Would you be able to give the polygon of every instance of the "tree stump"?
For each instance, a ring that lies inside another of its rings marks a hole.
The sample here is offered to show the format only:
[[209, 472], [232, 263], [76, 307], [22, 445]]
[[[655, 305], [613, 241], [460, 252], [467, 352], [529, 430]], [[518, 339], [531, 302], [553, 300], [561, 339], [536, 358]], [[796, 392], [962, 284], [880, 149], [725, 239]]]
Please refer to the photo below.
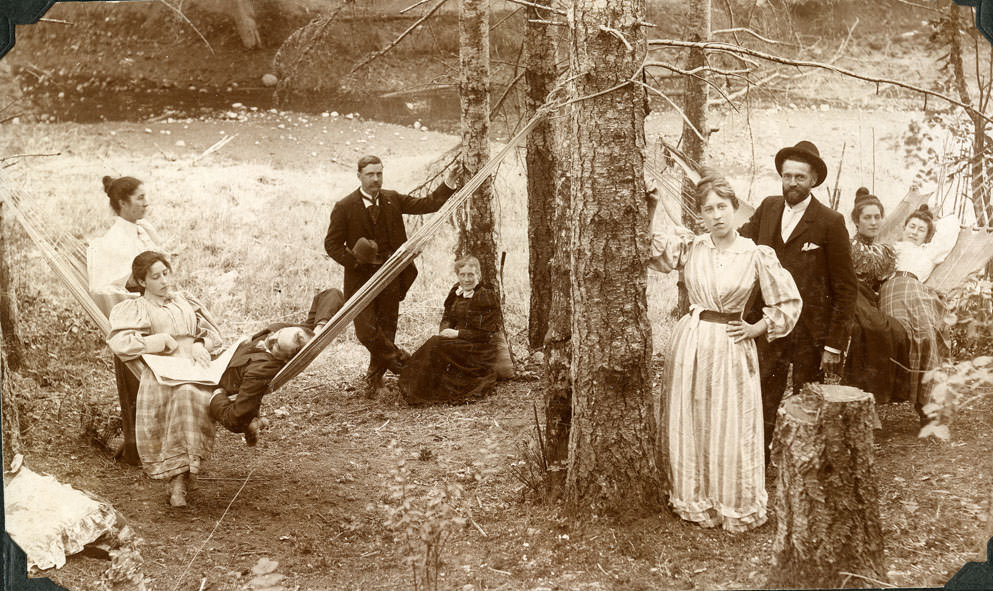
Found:
[[806, 586], [829, 587], [875, 586], [866, 578], [883, 580], [883, 546], [873, 454], [873, 430], [876, 414], [873, 396], [856, 388], [838, 385], [808, 384], [800, 395], [785, 400], [779, 409], [771, 459], [778, 469], [774, 506], [777, 523], [773, 567], [768, 580], [771, 585], [794, 587]]

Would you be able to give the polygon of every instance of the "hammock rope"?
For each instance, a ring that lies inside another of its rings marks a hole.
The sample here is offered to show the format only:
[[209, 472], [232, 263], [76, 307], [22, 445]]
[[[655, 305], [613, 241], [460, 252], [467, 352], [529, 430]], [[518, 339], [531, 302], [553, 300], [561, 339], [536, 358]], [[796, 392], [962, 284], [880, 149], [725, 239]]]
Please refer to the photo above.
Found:
[[387, 260], [345, 303], [335, 315], [280, 371], [270, 383], [269, 391], [277, 390], [300, 373], [338, 336], [342, 333], [358, 314], [378, 296], [424, 248], [436, 232], [472, 195], [497, 169], [500, 164], [512, 153], [541, 119], [559, 106], [547, 103], [504, 145], [497, 155], [488, 161], [464, 186], [457, 190], [435, 214], [409, 237]]

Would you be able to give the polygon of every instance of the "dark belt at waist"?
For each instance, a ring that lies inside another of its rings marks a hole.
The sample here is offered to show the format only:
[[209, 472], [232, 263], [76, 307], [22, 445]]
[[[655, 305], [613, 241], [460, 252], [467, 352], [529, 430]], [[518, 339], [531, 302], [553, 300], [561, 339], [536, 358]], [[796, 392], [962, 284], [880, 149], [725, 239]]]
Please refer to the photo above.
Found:
[[919, 281], [919, 279], [913, 272], [899, 270], [894, 272], [895, 277], [899, 276], [900, 277], [907, 277], [912, 278]]
[[701, 321], [716, 323], [728, 324], [732, 321], [737, 321], [741, 319], [741, 313], [729, 312], [720, 312], [709, 310], [700, 311], [699, 317]]

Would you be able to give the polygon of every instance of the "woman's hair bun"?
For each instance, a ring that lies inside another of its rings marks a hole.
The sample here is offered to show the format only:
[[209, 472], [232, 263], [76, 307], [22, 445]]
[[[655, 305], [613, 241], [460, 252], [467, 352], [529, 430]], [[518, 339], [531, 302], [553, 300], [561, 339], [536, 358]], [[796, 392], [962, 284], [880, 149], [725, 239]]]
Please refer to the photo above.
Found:
[[857, 189], [855, 193], [856, 199], [862, 198], [870, 195], [869, 189], [863, 186]]
[[109, 195], [111, 187], [115, 179], [109, 176], [103, 176], [102, 181], [105, 192]]
[[928, 204], [922, 204], [918, 209], [918, 211], [922, 212], [931, 213]]

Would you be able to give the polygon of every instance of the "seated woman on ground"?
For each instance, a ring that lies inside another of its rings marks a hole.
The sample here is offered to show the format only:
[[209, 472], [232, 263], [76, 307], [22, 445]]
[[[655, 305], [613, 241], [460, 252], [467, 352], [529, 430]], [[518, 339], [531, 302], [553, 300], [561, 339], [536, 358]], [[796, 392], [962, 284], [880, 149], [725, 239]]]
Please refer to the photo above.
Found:
[[851, 241], [851, 255], [858, 283], [854, 322], [841, 382], [873, 394], [877, 403], [905, 400], [909, 386], [909, 374], [902, 366], [907, 367], [909, 345], [907, 331], [898, 321], [880, 311], [878, 291], [882, 283], [892, 275], [896, 268], [896, 251], [892, 245], [876, 242], [884, 216], [884, 209], [880, 200], [863, 187], [857, 191], [851, 217], [857, 230]]
[[493, 288], [481, 282], [480, 262], [471, 255], [456, 260], [454, 267], [458, 280], [446, 297], [439, 334], [430, 338], [410, 357], [399, 377], [399, 388], [408, 404], [448, 403], [455, 404], [482, 397], [489, 393], [497, 379], [494, 363], [497, 356], [496, 340], [501, 322], [501, 313], [498, 295]]
[[934, 291], [924, 285], [936, 266], [945, 259], [954, 247], [958, 237], [959, 221], [954, 215], [935, 220], [926, 204], [906, 218], [903, 239], [893, 244], [896, 255], [895, 274], [884, 282], [880, 290], [880, 310], [898, 321], [906, 329], [909, 339], [909, 366], [911, 373], [907, 399], [914, 404], [922, 423], [927, 421], [922, 409], [929, 399], [930, 385], [923, 382], [924, 372], [939, 366], [948, 353], [948, 339], [944, 321], [944, 306]]
[[[210, 364], [211, 354], [219, 351], [222, 343], [219, 331], [196, 304], [175, 292], [171, 265], [162, 253], [147, 250], [134, 258], [129, 285], [140, 297], [120, 302], [112, 310], [110, 316], [111, 332], [107, 341], [114, 354], [127, 362], [146, 354], [183, 356], [203, 365]], [[211, 453], [216, 428], [208, 409], [212, 388], [195, 384], [161, 385], [147, 365], [141, 375], [137, 396], [135, 429], [137, 448], [143, 468], [151, 478], [169, 480], [169, 502], [174, 507], [186, 506], [187, 483], [200, 471], [201, 464]]]

